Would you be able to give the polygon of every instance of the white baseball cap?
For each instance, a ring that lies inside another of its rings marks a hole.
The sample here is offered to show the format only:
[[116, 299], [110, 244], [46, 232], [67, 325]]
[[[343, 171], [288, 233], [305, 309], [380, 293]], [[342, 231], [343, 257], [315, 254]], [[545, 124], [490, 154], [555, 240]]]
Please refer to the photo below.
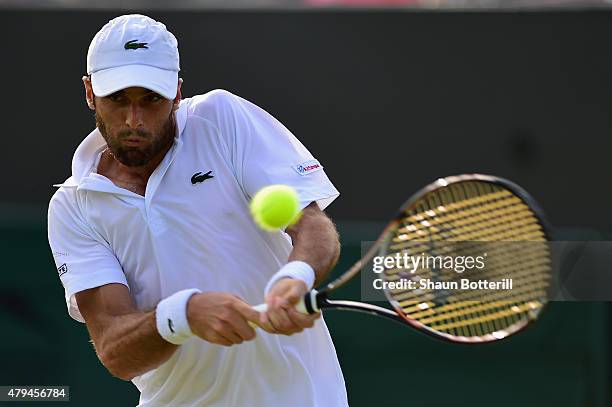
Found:
[[167, 30], [165, 25], [143, 15], [134, 14], [120, 16], [109, 21], [94, 37], [89, 47], [87, 58], [87, 73], [90, 74], [94, 95], [102, 97], [129, 87], [143, 87], [158, 93], [164, 97], [173, 100], [176, 96], [178, 83], [179, 61], [178, 45], [175, 36]]

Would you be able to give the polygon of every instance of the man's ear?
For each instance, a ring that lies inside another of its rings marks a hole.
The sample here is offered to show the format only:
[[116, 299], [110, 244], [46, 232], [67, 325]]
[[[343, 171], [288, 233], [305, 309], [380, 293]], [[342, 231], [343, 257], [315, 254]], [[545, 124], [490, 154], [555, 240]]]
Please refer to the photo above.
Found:
[[83, 76], [82, 80], [84, 85], [85, 91], [86, 101], [88, 106], [91, 110], [95, 110], [94, 98], [95, 96], [94, 95], [90, 77], [88, 76]]
[[177, 94], [174, 100], [173, 101], [173, 110], [177, 110], [179, 106], [179, 104], [182, 98], [181, 87], [183, 80], [180, 78], [178, 79]]

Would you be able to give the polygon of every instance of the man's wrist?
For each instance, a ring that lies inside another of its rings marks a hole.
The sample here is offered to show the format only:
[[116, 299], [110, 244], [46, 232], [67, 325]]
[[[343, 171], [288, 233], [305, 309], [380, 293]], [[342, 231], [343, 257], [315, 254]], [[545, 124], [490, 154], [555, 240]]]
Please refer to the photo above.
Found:
[[187, 313], [187, 306], [189, 301], [192, 296], [201, 292], [199, 289], [187, 289], [175, 293], [159, 302], [156, 308], [156, 324], [158, 332], [163, 339], [176, 345], [182, 344], [193, 335], [189, 325]]
[[264, 295], [266, 295], [278, 281], [284, 278], [291, 278], [303, 281], [306, 285], [308, 290], [313, 288], [316, 277], [315, 271], [308, 263], [301, 261], [291, 261], [283, 266], [280, 270], [276, 272], [268, 282], [265, 288]]

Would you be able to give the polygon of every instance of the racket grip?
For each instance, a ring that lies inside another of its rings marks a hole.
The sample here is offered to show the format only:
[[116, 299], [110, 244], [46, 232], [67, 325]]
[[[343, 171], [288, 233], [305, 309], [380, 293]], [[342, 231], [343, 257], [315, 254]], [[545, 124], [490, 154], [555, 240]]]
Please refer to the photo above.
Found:
[[[319, 307], [318, 307], [316, 302], [316, 298], [317, 290], [312, 290], [305, 295], [310, 298], [310, 303], [314, 311], [313, 313], [319, 311]], [[311, 313], [309, 313], [306, 307], [304, 298], [301, 298], [299, 302], [295, 305], [295, 309], [299, 312], [307, 315]], [[267, 304], [263, 303], [252, 307], [254, 310], [259, 312], [263, 312], [267, 311]]]
[[263, 312], [267, 311], [267, 304], [263, 303], [252, 307], [255, 311], [259, 312]]

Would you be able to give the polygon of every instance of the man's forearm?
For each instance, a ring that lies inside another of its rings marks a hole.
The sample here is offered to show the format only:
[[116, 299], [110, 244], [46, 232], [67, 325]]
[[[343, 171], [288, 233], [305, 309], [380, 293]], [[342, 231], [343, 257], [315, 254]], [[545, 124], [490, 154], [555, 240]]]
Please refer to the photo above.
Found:
[[106, 329], [95, 343], [98, 356], [106, 368], [114, 375], [124, 380], [129, 380], [157, 367], [170, 358], [179, 346], [167, 342], [159, 335], [156, 325], [155, 311], [141, 312], [111, 317]]
[[304, 209], [302, 216], [298, 223], [292, 227], [287, 229], [287, 233], [292, 237], [293, 249], [289, 257], [289, 261], [298, 260], [306, 262], [314, 268], [316, 275], [315, 286], [323, 281], [327, 275], [337, 262], [340, 254], [340, 245], [337, 232], [333, 223], [323, 212], [319, 210], [316, 203], [313, 203]]

